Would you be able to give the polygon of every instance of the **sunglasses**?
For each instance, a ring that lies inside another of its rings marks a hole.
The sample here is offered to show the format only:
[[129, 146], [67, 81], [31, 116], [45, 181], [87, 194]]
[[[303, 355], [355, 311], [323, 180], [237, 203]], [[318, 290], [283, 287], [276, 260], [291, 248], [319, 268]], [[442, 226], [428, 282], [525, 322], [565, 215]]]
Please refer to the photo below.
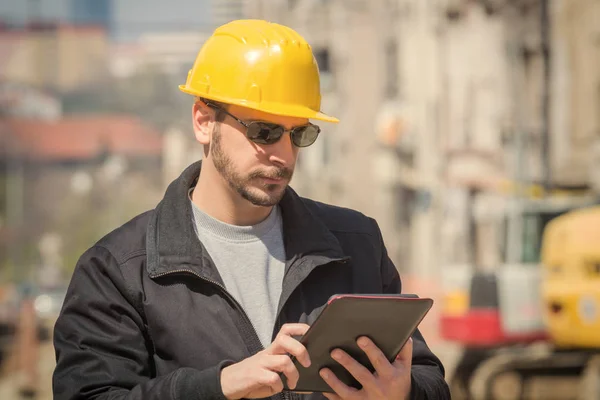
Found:
[[213, 103], [204, 101], [206, 105], [214, 109], [225, 113], [234, 119], [246, 128], [246, 137], [254, 143], [268, 145], [276, 143], [280, 140], [284, 133], [289, 131], [292, 143], [298, 147], [306, 147], [312, 145], [316, 140], [320, 132], [319, 126], [309, 123], [305, 125], [295, 127], [288, 131], [284, 126], [278, 124], [261, 121], [256, 121], [246, 122], [233, 115], [223, 108]]

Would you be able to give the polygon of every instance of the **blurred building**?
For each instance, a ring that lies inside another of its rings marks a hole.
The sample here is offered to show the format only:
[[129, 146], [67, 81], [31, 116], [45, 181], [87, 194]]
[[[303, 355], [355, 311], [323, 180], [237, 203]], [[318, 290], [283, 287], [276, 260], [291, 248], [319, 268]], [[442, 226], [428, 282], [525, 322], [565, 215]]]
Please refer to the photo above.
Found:
[[324, 131], [317, 144], [301, 154], [294, 184], [303, 194], [356, 208], [379, 219], [391, 256], [400, 268], [426, 280], [437, 277], [444, 265], [474, 262], [490, 268], [503, 261], [507, 244], [501, 232], [515, 200], [551, 195], [550, 188], [588, 188], [598, 155], [593, 150], [599, 137], [600, 75], [599, 53], [600, 4], [591, 0], [521, 1], [487, 0], [449, 0], [434, 2], [415, 0], [362, 1], [267, 0], [246, 2], [246, 14], [287, 24], [298, 30], [311, 43], [321, 69], [324, 86], [323, 110], [341, 118], [339, 126], [323, 125]]
[[113, 43], [110, 48], [110, 53], [108, 65], [109, 73], [112, 77], [125, 78], [132, 76], [143, 66], [144, 50], [138, 43]]
[[163, 182], [155, 177], [161, 176], [163, 144], [161, 134], [134, 117], [114, 115], [72, 117], [49, 121], [19, 118], [5, 118], [0, 121], [0, 209], [0, 255], [0, 268], [10, 266], [9, 275], [18, 280], [28, 278], [40, 261], [37, 244], [49, 235], [61, 242], [62, 251], [60, 255], [64, 262], [60, 267], [67, 271], [72, 268], [83, 251], [110, 230], [137, 214], [155, 205], [163, 191]]
[[47, 92], [36, 89], [26, 85], [18, 84], [14, 82], [0, 82], [0, 118], [27, 118], [45, 120], [55, 120], [62, 116], [62, 105], [60, 99]]
[[[600, 70], [598, 38], [600, 30], [596, 22], [600, 16], [600, 3], [589, 1], [483, 1], [479, 2], [453, 1], [447, 4], [441, 32], [443, 77], [442, 126], [447, 127], [442, 155], [445, 172], [443, 176], [443, 194], [446, 199], [444, 217], [441, 221], [443, 241], [441, 262], [447, 264], [472, 264], [483, 269], [495, 269], [499, 264], [524, 262], [526, 246], [531, 246], [535, 254], [537, 222], [529, 227], [516, 211], [542, 200], [560, 199], [565, 203], [599, 195], [593, 192], [593, 176], [600, 129], [597, 116], [600, 105], [599, 84]], [[524, 237], [530, 230], [532, 237]]]
[[179, 32], [144, 34], [140, 36], [139, 40], [135, 43], [120, 44], [116, 43], [111, 46], [110, 71], [113, 76], [120, 77], [131, 76], [141, 69], [148, 68], [154, 68], [160, 71], [178, 78], [185, 77], [191, 66], [190, 60], [193, 60], [211, 32]]
[[[377, 218], [392, 258], [402, 270], [410, 267], [411, 261], [409, 237], [410, 223], [407, 213], [413, 203], [399, 198], [415, 198], [415, 188], [401, 186], [397, 179], [398, 159], [396, 148], [388, 146], [391, 139], [395, 144], [408, 138], [404, 133], [408, 127], [397, 117], [406, 91], [399, 83], [398, 8], [396, 2], [384, 1], [281, 1], [251, 1], [246, 4], [248, 15], [280, 22], [291, 26], [306, 38], [311, 45], [320, 68], [323, 97], [321, 106], [324, 111], [340, 118], [340, 124], [321, 124], [323, 133], [315, 144], [301, 154], [293, 186], [303, 195], [357, 209]], [[414, 158], [408, 145], [409, 152], [402, 157], [410, 160]]]
[[200, 29], [208, 29], [212, 26], [210, 22], [211, 18], [210, 0], [128, 0], [124, 1], [104, 0], [13, 0], [9, 1], [0, 1], [0, 20], [15, 26], [25, 25], [29, 22], [41, 20], [64, 24], [91, 24], [104, 26], [107, 30], [109, 37], [118, 42], [135, 42], [140, 36], [150, 33], [163, 33], [173, 31], [196, 31]]
[[600, 139], [600, 3], [592, 0], [563, 0], [553, 2], [552, 13], [553, 18], [551, 31], [552, 47], [552, 78], [551, 87], [552, 97], [550, 122], [553, 146], [551, 147], [552, 167], [551, 175], [558, 181], [586, 184], [599, 165], [593, 151]]
[[111, 50], [110, 70], [113, 75], [123, 77], [133, 74], [141, 68], [154, 68], [178, 78], [185, 77], [204, 41], [211, 35], [214, 28], [235, 19], [241, 19], [245, 17], [244, 0], [212, 0], [201, 6], [198, 11], [202, 12], [202, 19], [195, 29], [173, 26], [170, 30], [161, 29], [140, 33], [138, 37], [134, 42], [124, 43], [114, 43]]
[[71, 13], [70, 18], [71, 23], [75, 25], [100, 25], [109, 33], [113, 24], [113, 7], [112, 0], [71, 0], [70, 5], [70, 9]]
[[227, 22], [234, 20], [245, 18], [244, 2], [247, 0], [210, 0], [210, 6], [211, 24], [214, 26], [219, 26]]
[[0, 80], [17, 82], [39, 88], [51, 89], [57, 91], [67, 91], [98, 83], [107, 77], [108, 71], [108, 53], [109, 47], [106, 29], [96, 26], [79, 26], [50, 23], [33, 23], [24, 28], [8, 29], [0, 30]]

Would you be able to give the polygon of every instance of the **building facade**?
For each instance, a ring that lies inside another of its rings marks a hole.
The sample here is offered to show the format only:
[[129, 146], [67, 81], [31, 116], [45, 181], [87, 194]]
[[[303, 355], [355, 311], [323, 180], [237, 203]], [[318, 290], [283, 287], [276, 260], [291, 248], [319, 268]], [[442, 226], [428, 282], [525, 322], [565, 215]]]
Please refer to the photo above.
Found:
[[393, 260], [401, 270], [426, 280], [436, 278], [446, 265], [474, 263], [490, 269], [504, 261], [504, 239], [499, 232], [517, 192], [541, 197], [540, 188], [562, 186], [587, 186], [598, 173], [593, 161], [599, 158], [593, 151], [599, 136], [600, 70], [598, 37], [600, 5], [592, 0], [530, 0], [514, 1], [492, 0], [443, 0], [427, 2], [418, 0], [364, 1], [279, 0], [246, 2], [246, 15], [288, 24], [299, 31], [311, 43], [322, 71], [323, 109], [341, 118], [340, 125], [326, 126], [318, 144], [302, 153], [294, 184], [303, 194], [357, 209], [378, 218]]
[[39, 88], [50, 89], [60, 92], [72, 90], [101, 82], [108, 77], [108, 66], [109, 40], [105, 29], [97, 26], [80, 26], [49, 23], [35, 23], [24, 28], [0, 30], [0, 49], [2, 61], [0, 63], [0, 79]]

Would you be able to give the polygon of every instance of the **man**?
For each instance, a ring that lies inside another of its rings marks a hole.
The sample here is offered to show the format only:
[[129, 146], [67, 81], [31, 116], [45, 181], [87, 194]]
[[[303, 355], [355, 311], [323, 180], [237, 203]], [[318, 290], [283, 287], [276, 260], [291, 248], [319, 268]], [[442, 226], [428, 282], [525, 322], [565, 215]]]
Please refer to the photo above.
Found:
[[[53, 383], [55, 399], [214, 399], [322, 397], [318, 394], [299, 394], [283, 390], [282, 376], [293, 389], [300, 375], [289, 355], [307, 367], [311, 361], [306, 349], [295, 337], [304, 334], [333, 293], [400, 293], [402, 283], [388, 256], [377, 223], [361, 213], [300, 198], [289, 186], [299, 150], [313, 143], [321, 130], [308, 119], [338, 121], [320, 112], [319, 72], [309, 45], [293, 29], [257, 20], [231, 22], [217, 29], [201, 50], [181, 90], [194, 96], [192, 122], [196, 139], [204, 148], [203, 161], [191, 165], [170, 185], [157, 208], [140, 215], [100, 240], [81, 257], [73, 275], [66, 301], [55, 328], [57, 364]], [[390, 364], [372, 342], [361, 337], [359, 343], [378, 369], [374, 375], [343, 352], [335, 351], [331, 355], [363, 384], [361, 391], [346, 386], [326, 369], [320, 373], [336, 394], [324, 394], [328, 399], [449, 399], [443, 366], [429, 350], [419, 332], [405, 346], [395, 362]]]

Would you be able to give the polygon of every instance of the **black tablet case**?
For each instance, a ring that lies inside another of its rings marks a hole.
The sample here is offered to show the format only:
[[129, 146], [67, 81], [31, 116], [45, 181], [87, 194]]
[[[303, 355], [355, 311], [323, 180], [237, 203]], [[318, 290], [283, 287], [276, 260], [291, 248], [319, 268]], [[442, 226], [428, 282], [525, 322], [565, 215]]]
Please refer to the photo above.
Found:
[[[361, 336], [368, 336], [386, 355], [392, 363], [400, 351], [432, 306], [434, 300], [427, 298], [419, 298], [415, 295], [342, 295], [332, 296], [327, 305], [305, 335], [299, 339], [306, 347], [311, 359], [311, 366], [305, 369], [297, 360], [293, 360], [299, 372], [300, 378], [294, 392], [333, 392], [317, 372], [324, 367], [330, 368], [340, 380], [350, 386], [360, 389], [360, 385], [347, 370], [330, 357], [330, 353], [335, 348], [341, 348], [371, 371], [374, 371], [368, 358], [355, 342]], [[285, 376], [282, 375], [285, 390], [289, 390], [286, 384]]]

